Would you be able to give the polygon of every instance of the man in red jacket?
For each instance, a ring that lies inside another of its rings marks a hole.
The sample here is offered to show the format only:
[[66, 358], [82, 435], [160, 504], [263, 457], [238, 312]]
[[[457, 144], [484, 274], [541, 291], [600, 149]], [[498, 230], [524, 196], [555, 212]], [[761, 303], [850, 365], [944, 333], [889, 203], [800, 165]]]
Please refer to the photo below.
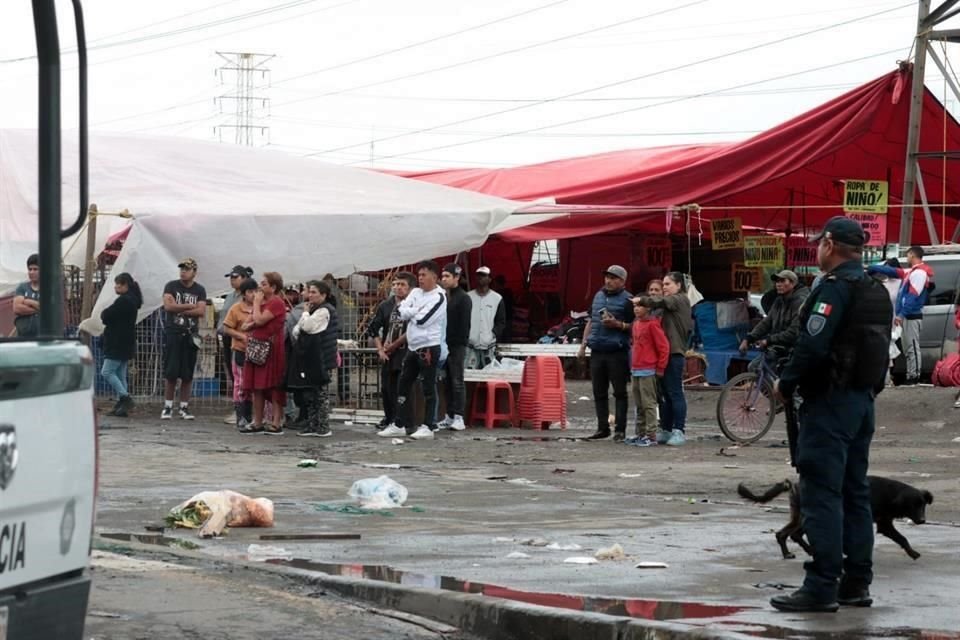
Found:
[[634, 299], [635, 320], [632, 327], [632, 351], [631, 356], [632, 390], [638, 413], [638, 420], [636, 428], [636, 437], [629, 440], [629, 444], [642, 447], [655, 446], [658, 427], [657, 413], [658, 397], [657, 380], [663, 376], [670, 354], [669, 343], [658, 319], [654, 318], [647, 307], [642, 306]]

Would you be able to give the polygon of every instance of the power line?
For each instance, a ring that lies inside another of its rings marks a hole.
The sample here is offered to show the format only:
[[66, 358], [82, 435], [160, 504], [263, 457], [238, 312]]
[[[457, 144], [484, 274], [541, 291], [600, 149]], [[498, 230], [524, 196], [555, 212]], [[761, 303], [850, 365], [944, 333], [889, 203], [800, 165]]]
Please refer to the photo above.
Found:
[[569, 2], [569, 0], [554, 0], [554, 1], [519, 12], [438, 36], [358, 58], [345, 62], [304, 73], [281, 80], [274, 84], [284, 83], [357, 64], [437, 42], [464, 34], [551, 8]]
[[[344, 94], [342, 96], [379, 100], [389, 100], [423, 102], [478, 103], [537, 103], [542, 102], [548, 98], [491, 98], [469, 97], [439, 96], [409, 96], [390, 94]], [[853, 83], [834, 83], [793, 87], [775, 88], [764, 90], [737, 92], [730, 92], [719, 94], [714, 97], [736, 97], [754, 95], [771, 95], [797, 93], [825, 91], [830, 91], [840, 89], [853, 88], [860, 85]], [[582, 97], [556, 101], [574, 103], [613, 102], [648, 101], [679, 98], [689, 94], [606, 97]], [[291, 90], [288, 88], [280, 90]]]
[[[86, 49], [92, 51], [136, 44], [180, 35], [191, 32], [203, 30], [278, 12], [316, 2], [319, 0], [290, 0], [282, 4], [267, 8], [227, 17], [207, 22], [143, 36], [91, 46]], [[35, 55], [30, 55], [12, 59], [0, 60], [0, 63], [10, 63], [37, 59]], [[76, 49], [63, 50], [63, 53], [75, 53]]]
[[[869, 18], [914, 6], [914, 2], [893, 8], [805, 31], [792, 36], [784, 37], [667, 68], [596, 86], [552, 97], [539, 102], [519, 105], [508, 108], [421, 129], [413, 132], [400, 134], [374, 140], [373, 144], [397, 139], [417, 134], [485, 119], [534, 107], [602, 90], [677, 71], [772, 46], [818, 33], [838, 28], [856, 22], [861, 22]], [[352, 148], [372, 142], [368, 141], [363, 143], [359, 143], [332, 148], [312, 155]], [[279, 106], [291, 103], [279, 103]]]
[[[481, 139], [435, 146], [410, 152], [382, 156], [378, 156], [378, 160], [394, 158], [489, 141], [521, 134], [526, 134], [542, 130], [606, 118], [642, 110], [673, 104], [687, 100], [703, 97], [717, 92], [711, 91], [682, 98], [610, 112], [542, 126], [504, 134], [495, 135]], [[902, 51], [902, 49], [894, 49], [840, 62], [781, 75], [761, 80], [731, 86], [717, 91], [724, 91], [746, 87], [796, 76], [892, 54]]]
[[710, 0], [696, 0], [687, 4], [666, 9], [621, 21], [547, 40], [458, 62], [409, 73], [399, 76], [320, 94], [292, 100], [277, 104], [278, 107], [322, 98], [347, 92], [354, 91], [430, 74], [484, 61], [552, 44], [558, 42], [617, 27], [632, 22], [662, 15], [681, 10]]
[[[755, 134], [762, 130], [716, 130], [712, 131], [663, 131], [633, 132], [573, 132], [539, 133], [528, 134], [531, 137], [569, 138], [642, 137], [673, 136], [694, 136], [748, 134]], [[327, 122], [300, 118], [271, 115], [271, 120], [321, 128], [362, 130], [369, 131], [371, 127], [347, 123]], [[496, 131], [436, 131], [429, 134], [440, 135], [485, 136], [497, 133]], [[415, 129], [399, 127], [385, 127], [377, 126], [376, 129], [387, 131], [411, 131]]]
[[[197, 100], [174, 104], [161, 109], [135, 114], [97, 123], [93, 126], [97, 126], [134, 118], [139, 117], [142, 115], [150, 115], [166, 111], [173, 110], [183, 107], [192, 106], [206, 101], [204, 100]], [[334, 95], [341, 92], [333, 92], [333, 93], [305, 98], [278, 104], [277, 106], [282, 106], [290, 104], [294, 102], [300, 102], [306, 100], [318, 99], [327, 95]], [[388, 80], [343, 90], [348, 91], [365, 88], [366, 88], [405, 78], [394, 78]], [[681, 9], [689, 5], [685, 5], [680, 7], [670, 9], [646, 16], [631, 19], [625, 22], [630, 22], [648, 17]], [[580, 34], [575, 34], [558, 39], [559, 40], [565, 39], [569, 37], [575, 37], [583, 33], [587, 33], [610, 28], [617, 25], [608, 25], [606, 26], [584, 32]], [[476, 59], [465, 61], [451, 65], [447, 65], [444, 69], [473, 63], [482, 60], [480, 58]], [[278, 85], [308, 74], [302, 74], [299, 76], [295, 76], [292, 78], [286, 78], [278, 80], [273, 83], [273, 87]], [[411, 74], [409, 77], [417, 76], [435, 72], [440, 69], [431, 69]], [[133, 54], [123, 58], [101, 62], [95, 64], [101, 64], [135, 57], [142, 54]], [[516, 50], [498, 53], [491, 56], [487, 56], [482, 59], [486, 59], [515, 52]], [[347, 0], [349, 1], [326, 8], [333, 8], [360, 1], [361, 0]], [[545, 43], [538, 43], [524, 48], [531, 48], [548, 44], [554, 41], [549, 41]], [[177, 47], [182, 45], [176, 45], [174, 46], [156, 50], [146, 53], [153, 53], [164, 50]], [[409, 48], [414, 46], [418, 46], [423, 43], [413, 43], [405, 46]], [[699, 0], [690, 4], [698, 4], [709, 0]], [[552, 6], [552, 4], [548, 5], [543, 5], [541, 8]], [[472, 28], [479, 28], [483, 25], [476, 25]], [[501, 20], [512, 18], [511, 16], [507, 16]], [[521, 14], [514, 14], [513, 17], [515, 17]], [[343, 64], [345, 66], [353, 62]], [[230, 34], [222, 34], [226, 36]], [[373, 54], [379, 56], [380, 54]], [[243, 30], [248, 30], [248, 28]]]
[[94, 43], [140, 31], [195, 15], [207, 12], [217, 8], [242, 1], [243, 0], [226, 0], [226, 1], [200, 9], [161, 20], [104, 36], [89, 40], [88, 44]]

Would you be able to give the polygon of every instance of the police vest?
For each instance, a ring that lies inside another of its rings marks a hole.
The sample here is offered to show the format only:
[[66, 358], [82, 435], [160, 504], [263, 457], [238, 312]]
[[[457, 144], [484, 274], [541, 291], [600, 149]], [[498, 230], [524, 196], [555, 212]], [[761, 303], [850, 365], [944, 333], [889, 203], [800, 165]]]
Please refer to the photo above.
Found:
[[842, 279], [849, 283], [850, 298], [841, 327], [836, 331], [831, 352], [829, 379], [831, 384], [840, 388], [872, 391], [877, 394], [884, 388], [889, 362], [889, 350], [893, 310], [887, 290], [877, 279], [866, 275], [851, 275], [828, 275], [832, 279]]

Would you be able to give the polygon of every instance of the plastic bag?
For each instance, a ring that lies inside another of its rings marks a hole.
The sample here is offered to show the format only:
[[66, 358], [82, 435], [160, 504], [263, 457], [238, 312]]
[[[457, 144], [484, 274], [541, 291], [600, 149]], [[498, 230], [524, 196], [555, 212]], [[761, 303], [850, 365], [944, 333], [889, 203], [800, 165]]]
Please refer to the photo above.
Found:
[[361, 507], [369, 509], [387, 509], [401, 506], [406, 502], [408, 495], [408, 489], [386, 475], [375, 478], [368, 478], [356, 481], [349, 490], [348, 495], [358, 501]]

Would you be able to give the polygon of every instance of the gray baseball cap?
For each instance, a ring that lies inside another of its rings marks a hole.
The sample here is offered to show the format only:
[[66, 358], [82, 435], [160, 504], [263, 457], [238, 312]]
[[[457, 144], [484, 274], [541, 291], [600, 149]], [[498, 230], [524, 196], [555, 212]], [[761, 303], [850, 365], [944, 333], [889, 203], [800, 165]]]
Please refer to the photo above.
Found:
[[627, 278], [627, 272], [623, 266], [617, 265], [611, 265], [604, 271], [604, 275], [610, 275], [621, 279], [625, 281]]
[[771, 276], [771, 279], [775, 282], [782, 280], [788, 280], [796, 284], [799, 280], [798, 275], [794, 272], [790, 270], [785, 269]]

